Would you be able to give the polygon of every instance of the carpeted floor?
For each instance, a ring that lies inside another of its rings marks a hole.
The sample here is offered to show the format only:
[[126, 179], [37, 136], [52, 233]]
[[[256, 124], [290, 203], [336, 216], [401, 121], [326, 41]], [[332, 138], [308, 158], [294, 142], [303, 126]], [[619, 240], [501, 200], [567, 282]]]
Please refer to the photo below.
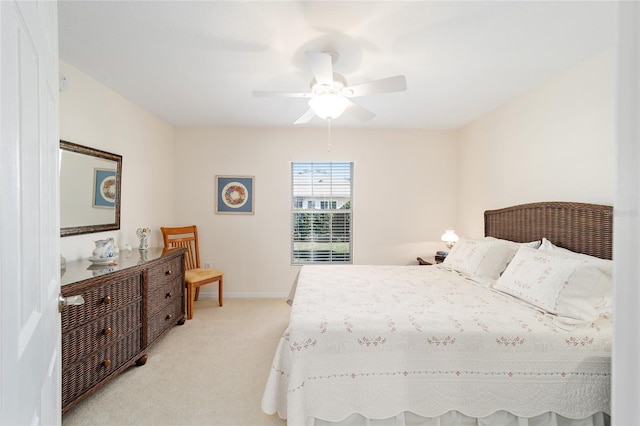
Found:
[[203, 425], [238, 426], [287, 425], [276, 415], [266, 415], [260, 408], [262, 394], [277, 343], [288, 322], [290, 308], [283, 299], [227, 299], [223, 308], [219, 307], [216, 299], [204, 299], [195, 303], [194, 319], [175, 327], [149, 349], [146, 366], [130, 368], [96, 393], [66, 414], [62, 420], [62, 426], [97, 425]]

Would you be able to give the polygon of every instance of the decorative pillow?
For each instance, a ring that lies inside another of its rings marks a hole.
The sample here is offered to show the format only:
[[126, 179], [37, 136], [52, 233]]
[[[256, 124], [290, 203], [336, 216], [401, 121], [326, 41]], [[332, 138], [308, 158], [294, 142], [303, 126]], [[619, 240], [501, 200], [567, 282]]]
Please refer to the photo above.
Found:
[[515, 243], [504, 240], [492, 239], [465, 239], [461, 238], [454, 246], [443, 262], [443, 265], [466, 275], [484, 279], [497, 280], [505, 269], [517, 251], [519, 246]]
[[[552, 252], [565, 254], [565, 255], [576, 258], [589, 261], [595, 266], [601, 269], [611, 282], [611, 289], [613, 280], [612, 274], [613, 268], [613, 261], [575, 252], [569, 250], [555, 245], [547, 239], [543, 238], [539, 249]], [[599, 309], [602, 314], [610, 314], [612, 307], [612, 296], [610, 292], [605, 297], [603, 302]]]
[[611, 291], [611, 281], [602, 270], [587, 259], [581, 259], [561, 253], [538, 250], [528, 247], [521, 247], [505, 271], [493, 286], [496, 289], [521, 299], [559, 317], [569, 323], [581, 323], [595, 320], [600, 314], [599, 308], [603, 303], [606, 295]]

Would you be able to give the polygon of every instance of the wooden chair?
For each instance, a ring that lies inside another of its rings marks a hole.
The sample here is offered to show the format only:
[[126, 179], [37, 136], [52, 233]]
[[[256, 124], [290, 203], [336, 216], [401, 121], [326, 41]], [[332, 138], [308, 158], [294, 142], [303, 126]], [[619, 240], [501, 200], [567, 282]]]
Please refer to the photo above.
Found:
[[187, 289], [187, 319], [193, 319], [193, 302], [198, 300], [200, 287], [207, 284], [218, 282], [218, 291], [219, 305], [223, 307], [223, 271], [205, 268], [200, 268], [200, 260], [197, 227], [193, 224], [192, 226], [176, 227], [171, 228], [167, 227], [161, 227], [165, 248], [173, 248], [178, 247], [187, 249], [185, 256], [185, 285]]

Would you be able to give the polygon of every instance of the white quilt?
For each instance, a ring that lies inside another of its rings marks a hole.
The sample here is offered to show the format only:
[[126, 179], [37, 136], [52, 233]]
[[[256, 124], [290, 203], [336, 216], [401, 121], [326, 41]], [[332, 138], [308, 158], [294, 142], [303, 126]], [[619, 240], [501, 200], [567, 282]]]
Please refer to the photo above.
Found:
[[611, 320], [603, 317], [585, 327], [568, 330], [557, 328], [549, 316], [509, 296], [487, 288], [441, 266], [323, 266], [303, 266], [300, 272], [289, 324], [279, 343], [263, 397], [262, 409], [268, 413], [277, 413], [291, 425], [304, 425], [308, 416], [335, 422], [357, 413], [372, 419], [385, 419], [407, 411], [425, 417], [435, 417], [452, 410], [474, 417], [484, 417], [502, 409], [525, 418], [552, 411], [568, 418], [584, 418], [598, 412], [610, 413], [610, 384]]

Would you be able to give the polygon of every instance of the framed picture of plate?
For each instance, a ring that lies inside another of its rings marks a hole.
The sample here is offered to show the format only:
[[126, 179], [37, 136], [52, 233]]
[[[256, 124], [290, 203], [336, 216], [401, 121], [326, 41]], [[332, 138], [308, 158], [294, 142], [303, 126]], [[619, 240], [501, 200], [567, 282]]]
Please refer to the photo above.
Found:
[[95, 168], [94, 171], [93, 198], [92, 206], [95, 208], [115, 208], [116, 190], [117, 187], [116, 182], [116, 171], [114, 170]]
[[215, 175], [215, 180], [215, 213], [220, 214], [254, 214], [254, 176]]

